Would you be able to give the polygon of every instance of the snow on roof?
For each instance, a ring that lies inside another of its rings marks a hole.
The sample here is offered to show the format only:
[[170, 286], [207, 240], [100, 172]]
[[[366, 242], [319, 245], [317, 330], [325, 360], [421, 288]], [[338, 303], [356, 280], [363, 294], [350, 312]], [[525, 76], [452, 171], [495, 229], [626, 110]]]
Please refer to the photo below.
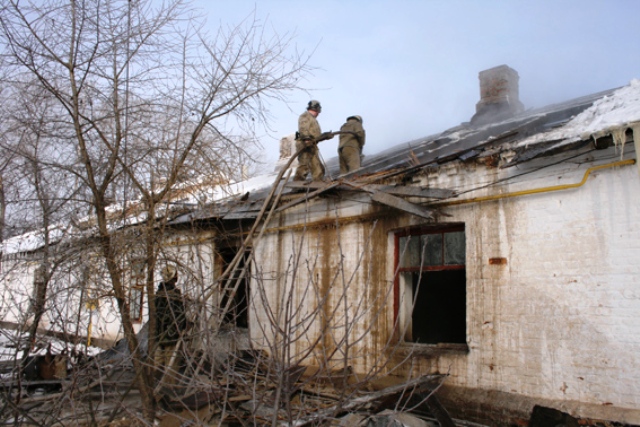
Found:
[[216, 185], [204, 189], [200, 189], [198, 193], [193, 193], [184, 201], [195, 203], [206, 203], [222, 201], [231, 197], [249, 192], [253, 192], [271, 187], [277, 175], [276, 173], [271, 173], [253, 177], [243, 181]]
[[623, 132], [628, 128], [640, 123], [640, 80], [634, 79], [628, 85], [614, 91], [611, 95], [603, 97], [594, 102], [592, 106], [583, 111], [563, 126], [553, 130], [535, 134], [518, 142], [518, 146], [529, 146], [541, 142], [548, 141], [561, 140], [565, 143], [593, 138], [597, 138], [611, 134], [616, 138], [616, 132], [622, 129]]
[[[558, 140], [558, 145], [605, 136], [611, 134], [616, 144], [623, 144], [627, 127], [640, 127], [640, 80], [635, 79], [627, 86], [601, 94], [595, 94], [585, 98], [596, 99], [593, 104], [562, 125], [547, 131], [538, 131], [530, 136], [515, 142], [513, 147], [529, 147], [541, 143]], [[381, 168], [400, 167], [406, 163], [406, 152], [425, 144], [425, 154], [436, 156], [438, 151], [442, 151], [445, 157], [451, 150], [459, 152], [461, 141], [469, 139], [470, 148], [482, 142], [481, 134], [487, 132], [491, 133], [493, 128], [510, 128], [510, 123], [516, 126], [524, 120], [532, 120], [538, 117], [544, 117], [552, 108], [568, 111], [580, 98], [564, 105], [550, 106], [505, 120], [499, 123], [490, 123], [478, 128], [469, 128], [462, 125], [431, 137], [396, 145], [376, 155], [362, 167], [361, 173], [376, 172]], [[174, 196], [165, 206], [165, 213], [169, 213], [172, 208], [193, 209], [197, 207], [230, 199], [249, 192], [253, 195], [272, 186], [277, 174], [272, 173], [254, 177], [240, 182], [210, 182], [204, 178], [200, 181], [183, 183], [175, 188]], [[113, 205], [108, 208], [110, 214], [110, 228], [115, 229], [140, 223], [146, 220], [146, 213], [138, 207], [139, 201], [128, 202], [126, 209], [121, 205]], [[4, 254], [34, 251], [44, 245], [44, 235], [41, 229], [5, 240], [0, 247]], [[72, 228], [68, 225], [58, 225], [50, 228], [50, 237], [52, 242], [62, 239]], [[338, 159], [332, 158], [327, 163], [328, 173], [337, 173]], [[438, 139], [442, 139], [439, 144], [428, 145]], [[126, 210], [126, 216], [117, 216]]]
[[235, 183], [229, 185], [233, 191], [232, 190], [232, 194], [242, 194], [246, 192], [250, 192], [262, 189], [266, 187], [270, 187], [273, 183], [277, 175], [276, 173], [272, 173], [254, 177], [242, 182]]
[[[199, 183], [186, 183], [179, 186], [180, 194], [180, 200], [173, 200], [168, 204], [175, 205], [196, 206], [200, 204], [221, 201], [237, 195], [269, 188], [275, 179], [276, 173], [257, 176], [240, 182], [203, 186]], [[113, 230], [142, 223], [147, 219], [146, 212], [140, 210], [140, 204], [136, 201], [126, 203], [126, 208], [121, 204], [117, 204], [107, 207], [107, 211], [110, 221], [109, 228]], [[0, 243], [0, 251], [4, 254], [11, 254], [32, 252], [44, 246], [45, 242], [44, 229], [38, 229], [7, 239]], [[49, 228], [49, 240], [51, 244], [57, 243], [73, 231], [77, 234], [82, 234], [81, 230], [74, 227], [70, 224], [57, 224]], [[89, 228], [94, 227], [93, 215], [76, 221]], [[123, 208], [127, 210], [126, 217], [122, 217]], [[165, 209], [170, 209], [165, 205]]]
[[[3, 254], [10, 254], [30, 252], [42, 247], [45, 243], [45, 234], [43, 229], [38, 229], [21, 235], [12, 237], [3, 241], [0, 245], [0, 249]], [[49, 239], [51, 243], [58, 241], [64, 237], [68, 230], [68, 226], [61, 224], [50, 226], [49, 231]]]

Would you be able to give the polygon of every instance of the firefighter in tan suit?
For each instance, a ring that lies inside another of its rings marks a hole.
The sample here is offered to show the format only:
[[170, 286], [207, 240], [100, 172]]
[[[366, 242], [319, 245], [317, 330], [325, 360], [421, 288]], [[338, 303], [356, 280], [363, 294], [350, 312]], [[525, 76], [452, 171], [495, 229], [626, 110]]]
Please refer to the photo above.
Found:
[[362, 125], [362, 117], [357, 115], [348, 117], [345, 124], [340, 128], [340, 139], [338, 151], [340, 166], [340, 174], [345, 174], [360, 168], [362, 149], [365, 143], [365, 131]]
[[317, 143], [324, 140], [333, 138], [333, 132], [328, 132], [322, 133], [320, 126], [316, 118], [321, 111], [321, 106], [319, 102], [315, 100], [311, 100], [308, 104], [307, 109], [299, 118], [298, 125], [298, 131], [296, 135], [296, 150], [303, 150], [298, 157], [298, 166], [293, 180], [300, 181], [304, 181], [310, 171], [313, 181], [320, 181], [324, 179], [325, 169], [319, 157], [319, 153]]

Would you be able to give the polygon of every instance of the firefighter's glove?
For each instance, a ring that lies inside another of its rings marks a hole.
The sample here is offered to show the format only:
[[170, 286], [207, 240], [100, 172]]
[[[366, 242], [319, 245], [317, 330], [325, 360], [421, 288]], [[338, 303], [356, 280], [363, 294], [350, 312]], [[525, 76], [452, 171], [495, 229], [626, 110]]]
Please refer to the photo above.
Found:
[[327, 132], [323, 132], [320, 136], [319, 141], [329, 140], [333, 138], [334, 136], [333, 132], [331, 131]]

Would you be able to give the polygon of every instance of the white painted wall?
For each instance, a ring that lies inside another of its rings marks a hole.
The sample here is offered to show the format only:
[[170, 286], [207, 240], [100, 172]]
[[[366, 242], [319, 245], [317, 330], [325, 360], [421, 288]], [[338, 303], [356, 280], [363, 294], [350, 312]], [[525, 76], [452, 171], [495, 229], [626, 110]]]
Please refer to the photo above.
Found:
[[[41, 328], [67, 332], [86, 337], [90, 335], [93, 340], [99, 339], [114, 343], [123, 337], [119, 311], [115, 298], [110, 297], [112, 292], [104, 271], [100, 269], [100, 258], [96, 257], [94, 262], [90, 262], [90, 273], [83, 275], [82, 269], [76, 266], [61, 266], [54, 274], [48, 288], [47, 309], [40, 323]], [[194, 304], [211, 288], [214, 277], [214, 246], [211, 239], [212, 233], [203, 231], [196, 239], [188, 234], [178, 233], [168, 238], [157, 266], [156, 279], [161, 280], [160, 271], [167, 260], [177, 266], [179, 275], [178, 286], [189, 302], [187, 306], [191, 314], [191, 320], [195, 322], [200, 320], [198, 314], [203, 314], [202, 319], [207, 318], [204, 314], [208, 308], [210, 313], [211, 305], [206, 303]], [[34, 290], [34, 274], [40, 262], [33, 256], [18, 255], [12, 255], [3, 261], [0, 276], [1, 283], [0, 318], [4, 321], [19, 325], [29, 325], [33, 319], [31, 300]], [[148, 319], [148, 297], [145, 290], [143, 301], [143, 315], [141, 321], [133, 323], [135, 332], [139, 332]], [[87, 286], [92, 289], [83, 296], [85, 304], [80, 304], [80, 282], [87, 279]], [[85, 303], [92, 298], [96, 298], [99, 304], [91, 306]]]
[[[514, 393], [528, 396], [634, 409], [640, 409], [640, 325], [640, 219], [640, 177], [636, 166], [625, 166], [594, 171], [581, 188], [443, 208], [451, 216], [443, 220], [465, 223], [467, 251], [467, 340], [469, 352], [445, 353], [437, 357], [414, 355], [411, 359], [420, 372], [450, 372], [448, 384]], [[336, 233], [333, 229], [313, 227], [305, 233], [306, 242], [300, 245], [302, 218], [309, 224], [327, 217], [345, 218], [371, 212], [364, 201], [349, 199], [337, 208], [332, 199], [319, 200], [292, 210], [256, 245], [257, 264], [271, 279], [266, 288], [270, 303], [277, 300], [282, 289], [278, 284], [290, 254], [298, 254], [300, 247], [300, 283], [308, 282], [309, 273], [320, 274], [321, 269], [307, 268], [307, 261], [316, 260], [334, 265], [344, 261], [347, 272], [353, 270], [370, 221], [355, 221], [341, 226], [328, 255], [322, 245], [323, 233]], [[517, 179], [467, 194], [468, 198], [580, 182], [588, 167], [620, 160], [620, 154], [610, 149], [555, 166], [541, 168], [547, 162], [532, 161], [518, 168], [498, 169], [458, 163], [446, 165], [439, 171], [423, 178], [422, 185], [459, 190], [469, 190], [497, 180], [524, 174]], [[372, 288], [388, 289], [393, 280], [393, 234], [390, 228], [386, 246], [374, 248], [383, 258], [364, 257], [364, 273], [374, 264], [383, 262], [387, 277], [368, 278], [365, 273], [356, 275], [348, 293], [348, 307], [364, 298], [368, 306], [367, 314], [356, 322], [352, 337], [363, 331], [372, 332], [353, 349], [360, 358], [354, 364], [362, 370], [369, 370], [385, 347], [383, 341], [389, 334], [367, 328], [375, 319], [372, 299], [367, 297]], [[395, 228], [425, 223], [422, 219], [398, 213], [391, 221]], [[385, 322], [375, 327], [393, 329], [393, 303], [391, 294], [385, 306]], [[259, 309], [254, 315], [252, 337], [258, 338], [256, 324], [269, 321]], [[318, 302], [299, 288], [297, 298], [313, 305]], [[489, 258], [506, 258], [506, 265], [489, 265]], [[634, 150], [626, 146], [624, 158], [635, 158]], [[309, 335], [314, 338], [319, 330], [311, 328]]]
[[0, 291], [1, 295], [0, 304], [0, 318], [2, 321], [20, 324], [26, 324], [28, 320], [28, 312], [30, 305], [30, 299], [33, 289], [33, 281], [34, 273], [40, 262], [32, 260], [20, 255], [14, 255], [8, 260], [3, 260], [0, 273]]
[[[410, 357], [416, 372], [450, 372], [449, 384], [539, 397], [640, 410], [640, 321], [640, 203], [640, 177], [634, 165], [595, 171], [581, 188], [443, 208], [450, 216], [442, 220], [465, 223], [467, 287], [467, 353], [445, 353], [436, 357], [416, 354]], [[288, 210], [284, 215], [274, 218], [267, 233], [255, 246], [252, 287], [251, 337], [255, 345], [272, 351], [283, 348], [281, 339], [290, 339], [292, 358], [320, 364], [331, 356], [330, 367], [342, 367], [344, 362], [363, 372], [383, 363], [391, 348], [388, 344], [394, 328], [393, 295], [394, 259], [393, 230], [427, 222], [419, 218], [398, 212], [374, 222], [369, 216], [379, 210], [362, 193], [341, 199], [318, 199]], [[579, 182], [589, 166], [617, 161], [621, 157], [611, 149], [549, 167], [535, 160], [517, 168], [501, 169], [458, 163], [444, 165], [440, 170], [422, 178], [422, 185], [464, 191], [520, 174], [519, 178], [464, 195], [474, 197]], [[199, 264], [201, 278], [181, 285], [196, 293], [207, 290], [213, 279], [213, 244], [204, 242], [178, 242], [168, 252], [187, 265]], [[27, 296], [25, 291], [12, 302], [3, 285], [4, 298], [0, 313], [8, 319], [24, 312]], [[14, 273], [13, 283], [32, 289], [32, 270], [28, 262]], [[110, 316], [115, 306], [101, 305], [104, 337], [120, 326]], [[276, 325], [284, 326], [287, 308], [297, 327], [278, 336]], [[352, 345], [346, 363], [342, 351], [329, 354], [324, 350], [343, 345], [346, 336]], [[506, 265], [489, 265], [489, 258], [506, 258]], [[635, 158], [635, 152], [627, 145], [624, 158]], [[3, 280], [9, 280], [8, 263], [3, 263]]]
[[[451, 220], [465, 222], [467, 243], [467, 332], [470, 351], [467, 356], [442, 357], [439, 361], [441, 371], [451, 368], [452, 382], [462, 386], [477, 387], [553, 399], [578, 401], [640, 409], [640, 358], [640, 324], [635, 319], [640, 310], [640, 230], [640, 205], [636, 199], [640, 191], [640, 179], [636, 166], [624, 166], [593, 172], [584, 186], [576, 189], [446, 208]], [[599, 159], [594, 163], [566, 163], [525, 176], [522, 183], [500, 186], [491, 191], [505, 193], [540, 187], [579, 182], [589, 166], [620, 160], [613, 157]], [[437, 184], [443, 187], [470, 188], [475, 184], [463, 181], [471, 177], [462, 170], [458, 174], [439, 177]], [[506, 257], [507, 265], [489, 265], [489, 258]], [[530, 172], [542, 163], [533, 163], [512, 173]], [[626, 157], [636, 157], [627, 149]]]

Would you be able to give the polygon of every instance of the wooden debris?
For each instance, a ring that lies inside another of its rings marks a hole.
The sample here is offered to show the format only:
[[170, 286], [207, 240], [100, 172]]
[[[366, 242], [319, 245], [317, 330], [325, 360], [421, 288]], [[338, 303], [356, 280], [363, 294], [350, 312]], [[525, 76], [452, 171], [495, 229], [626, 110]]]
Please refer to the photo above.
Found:
[[[391, 185], [361, 184], [354, 181], [340, 180], [337, 186], [331, 187], [340, 191], [360, 191], [372, 193], [381, 191], [390, 194], [398, 196], [438, 199], [445, 199], [457, 196], [455, 191], [446, 189], [413, 187], [413, 186]], [[309, 182], [293, 181], [284, 185], [288, 188], [299, 189], [324, 190], [326, 191], [327, 183], [321, 182]]]
[[455, 423], [447, 411], [441, 403], [433, 393], [430, 393], [427, 398], [425, 402], [429, 410], [438, 421], [441, 427], [456, 427]]
[[324, 184], [322, 187], [310, 193], [304, 195], [299, 198], [293, 200], [279, 207], [275, 212], [280, 212], [284, 210], [297, 205], [317, 196], [318, 195], [324, 192], [337, 187], [341, 184], [337, 181], [329, 184], [325, 183], [319, 183]]
[[279, 212], [311, 199], [326, 191], [333, 189], [344, 191], [358, 191], [370, 193], [371, 200], [427, 219], [434, 219], [434, 211], [419, 205], [410, 202], [397, 196], [434, 199], [444, 199], [457, 196], [453, 190], [437, 189], [425, 189], [417, 187], [388, 185], [362, 184], [355, 182], [343, 180], [339, 180], [329, 184], [322, 182], [300, 182], [296, 181], [285, 184], [286, 187], [300, 189], [315, 189], [311, 193], [305, 194], [279, 207], [275, 212]]
[[303, 426], [312, 423], [316, 423], [321, 420], [333, 418], [337, 412], [341, 411], [346, 412], [354, 411], [367, 405], [368, 404], [384, 398], [391, 395], [412, 390], [416, 388], [420, 390], [431, 389], [435, 389], [444, 379], [445, 375], [425, 375], [402, 384], [386, 388], [377, 392], [371, 393], [353, 398], [347, 401], [341, 402], [328, 408], [314, 412], [306, 416], [298, 419], [289, 425], [293, 427], [298, 426]]
[[455, 191], [446, 189], [428, 188], [424, 188], [408, 186], [375, 185], [370, 184], [363, 187], [369, 191], [381, 191], [398, 196], [413, 197], [425, 198], [444, 199], [455, 197], [456, 195]]
[[371, 199], [376, 202], [401, 210], [426, 219], [434, 219], [434, 210], [428, 209], [418, 205], [409, 202], [401, 198], [382, 192], [376, 192], [371, 195]]

